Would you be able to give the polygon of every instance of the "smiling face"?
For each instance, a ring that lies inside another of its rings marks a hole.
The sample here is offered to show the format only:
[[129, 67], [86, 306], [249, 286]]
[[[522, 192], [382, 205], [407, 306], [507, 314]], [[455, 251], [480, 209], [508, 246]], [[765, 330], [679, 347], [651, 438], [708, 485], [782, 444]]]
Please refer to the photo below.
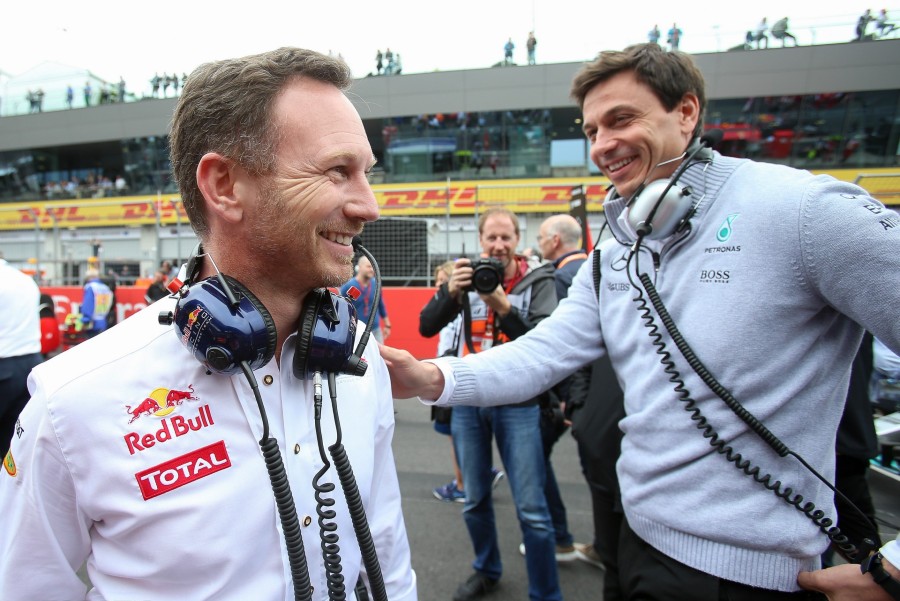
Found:
[[491, 214], [484, 222], [480, 236], [480, 241], [483, 253], [487, 256], [497, 258], [505, 267], [505, 280], [514, 276], [517, 268], [514, 258], [519, 241], [519, 235], [516, 231], [516, 227], [509, 215], [502, 212]]
[[256, 179], [258, 202], [247, 211], [247, 228], [252, 250], [272, 272], [269, 276], [291, 281], [290, 285], [307, 290], [315, 287], [340, 285], [352, 275], [352, 237], [362, 231], [364, 223], [378, 218], [378, 206], [366, 176], [376, 162], [357, 111], [343, 93], [332, 85], [300, 77], [286, 85], [274, 104], [273, 119], [280, 137], [274, 174]]
[[594, 86], [584, 97], [583, 110], [583, 129], [589, 141], [591, 159], [609, 179], [621, 196], [629, 199], [642, 183], [670, 177], [681, 161], [676, 161], [657, 167], [659, 163], [678, 157], [687, 148], [700, 115], [699, 101], [694, 94], [687, 93], [672, 111], [667, 111], [650, 87], [638, 81], [633, 71], [625, 70]]

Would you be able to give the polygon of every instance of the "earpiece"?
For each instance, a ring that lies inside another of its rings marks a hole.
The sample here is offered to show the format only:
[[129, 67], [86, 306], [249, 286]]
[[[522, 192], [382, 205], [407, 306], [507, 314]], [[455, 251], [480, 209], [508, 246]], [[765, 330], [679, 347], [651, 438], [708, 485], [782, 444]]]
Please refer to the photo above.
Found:
[[353, 350], [357, 327], [357, 315], [354, 305], [334, 291], [326, 289], [316, 289], [309, 293], [303, 304], [293, 365], [294, 376], [299, 379], [309, 379], [315, 372], [330, 373], [348, 373], [352, 375], [364, 375], [367, 365], [361, 356], [361, 351], [357, 355]]
[[[177, 335], [195, 358], [212, 372], [229, 375], [241, 372], [241, 364], [246, 361], [253, 371], [267, 364], [274, 357], [277, 337], [276, 328], [269, 312], [255, 296], [236, 280], [227, 276], [213, 277], [182, 287], [174, 312], [160, 313], [159, 320], [162, 325], [174, 325]], [[237, 300], [237, 306], [233, 304], [229, 296]]]
[[645, 185], [641, 185], [628, 202], [629, 209], [627, 220], [639, 237], [650, 239], [662, 239], [672, 235], [690, 214], [692, 207], [690, 187], [680, 187], [675, 184], [688, 167], [697, 162], [711, 162], [713, 157], [713, 148], [722, 138], [722, 130], [709, 130], [702, 138], [694, 140], [684, 153], [685, 159], [670, 179], [656, 180]]
[[661, 239], [671, 235], [691, 208], [691, 191], [689, 187], [682, 188], [676, 185], [672, 185], [669, 179], [652, 181], [633, 196], [628, 213], [628, 222], [638, 235], [650, 239]]

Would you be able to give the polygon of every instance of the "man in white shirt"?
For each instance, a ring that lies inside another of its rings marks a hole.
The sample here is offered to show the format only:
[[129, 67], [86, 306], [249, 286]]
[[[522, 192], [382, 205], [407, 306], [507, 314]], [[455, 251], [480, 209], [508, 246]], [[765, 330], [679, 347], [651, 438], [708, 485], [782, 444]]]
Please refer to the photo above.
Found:
[[[354, 250], [350, 241], [379, 213], [367, 176], [375, 161], [359, 115], [344, 92], [352, 82], [346, 63], [308, 50], [284, 48], [266, 53], [202, 65], [191, 75], [176, 106], [170, 140], [173, 169], [187, 213], [204, 249], [190, 260], [180, 292], [36, 369], [28, 383], [32, 396], [21, 417], [23, 435], [15, 440], [0, 480], [4, 524], [0, 531], [0, 600], [83, 599], [109, 601], [126, 599], [323, 600], [343, 592], [352, 600], [358, 580], [377, 598], [414, 601], [417, 597], [392, 450], [393, 403], [387, 370], [375, 344], [338, 357], [349, 365], [368, 365], [347, 373], [340, 362], [322, 367], [316, 361], [320, 320], [339, 319], [351, 345], [361, 337], [345, 301], [323, 290], [349, 278]], [[348, 468], [351, 461], [356, 486], [348, 486], [335, 464]], [[84, 562], [93, 588], [88, 591], [75, 573]]]
[[40, 290], [33, 279], [8, 264], [0, 254], [0, 305], [3, 309], [3, 317], [0, 321], [0, 455], [6, 455], [9, 448], [10, 439], [14, 434], [17, 417], [28, 400], [27, 377], [32, 368], [41, 362], [41, 332], [39, 318]]

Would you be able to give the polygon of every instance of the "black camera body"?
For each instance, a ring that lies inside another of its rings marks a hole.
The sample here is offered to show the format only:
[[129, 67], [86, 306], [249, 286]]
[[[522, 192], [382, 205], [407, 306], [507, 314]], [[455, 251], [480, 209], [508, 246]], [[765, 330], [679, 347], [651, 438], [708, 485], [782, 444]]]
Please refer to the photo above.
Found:
[[472, 283], [465, 291], [475, 291], [484, 294], [488, 294], [494, 291], [503, 281], [505, 268], [501, 261], [493, 257], [480, 258], [472, 262], [473, 273], [472, 278]]

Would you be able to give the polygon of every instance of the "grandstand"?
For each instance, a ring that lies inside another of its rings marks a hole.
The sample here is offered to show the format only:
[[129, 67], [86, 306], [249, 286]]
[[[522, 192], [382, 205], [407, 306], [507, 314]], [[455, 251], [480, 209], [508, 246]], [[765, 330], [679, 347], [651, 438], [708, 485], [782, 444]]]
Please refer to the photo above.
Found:
[[[590, 166], [578, 110], [567, 96], [578, 62], [362, 78], [351, 89], [379, 164], [373, 179], [383, 218], [367, 230], [367, 245], [380, 260], [388, 286], [429, 285], [433, 265], [478, 248], [474, 216], [489, 206], [503, 204], [524, 215], [522, 245], [533, 246], [539, 223], [547, 214], [567, 211], [573, 186], [584, 187], [592, 232], [598, 232], [603, 221], [601, 204], [607, 182]], [[183, 260], [196, 242], [168, 171], [167, 132], [175, 98], [151, 99], [0, 118], [0, 247], [9, 263], [39, 271], [46, 283], [53, 286], [78, 284], [89, 261], [99, 261], [103, 270], [147, 276], [164, 259]], [[695, 55], [708, 84], [707, 126], [723, 129], [722, 153], [793, 165], [860, 183], [887, 204], [900, 204], [900, 156], [900, 39]]]

